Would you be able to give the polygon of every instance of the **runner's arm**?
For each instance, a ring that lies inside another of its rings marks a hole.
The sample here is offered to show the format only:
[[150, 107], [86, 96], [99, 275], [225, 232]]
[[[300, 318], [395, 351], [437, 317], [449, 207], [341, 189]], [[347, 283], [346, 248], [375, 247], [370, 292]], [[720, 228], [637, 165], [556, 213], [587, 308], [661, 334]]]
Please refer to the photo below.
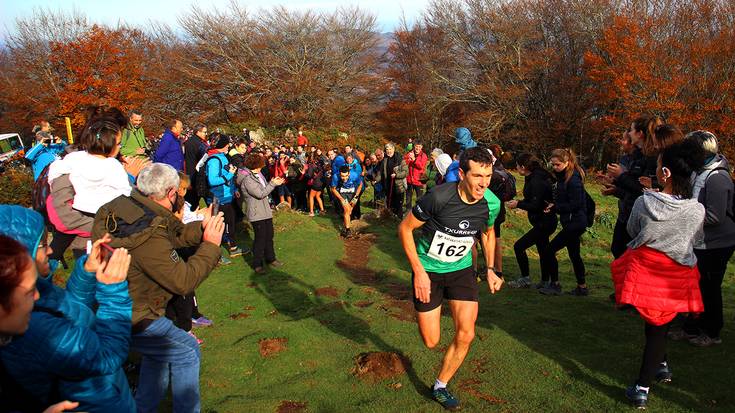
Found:
[[424, 271], [423, 267], [420, 262], [417, 251], [415, 241], [413, 237], [413, 231], [424, 225], [424, 222], [418, 219], [414, 216], [413, 211], [410, 211], [400, 224], [398, 228], [398, 235], [406, 255], [413, 271], [417, 273], [420, 271]]
[[493, 294], [499, 290], [503, 282], [503, 280], [495, 274], [494, 266], [496, 242], [496, 238], [494, 228], [494, 226], [489, 225], [486, 231], [482, 233], [481, 240], [487, 268], [487, 280], [490, 292]]

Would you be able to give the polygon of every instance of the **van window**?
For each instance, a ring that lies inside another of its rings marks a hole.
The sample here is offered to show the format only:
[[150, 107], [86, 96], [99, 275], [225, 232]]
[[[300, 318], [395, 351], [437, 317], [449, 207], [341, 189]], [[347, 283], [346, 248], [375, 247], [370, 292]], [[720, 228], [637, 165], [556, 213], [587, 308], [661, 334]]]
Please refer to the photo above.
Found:
[[18, 136], [12, 136], [6, 139], [0, 140], [0, 153], [4, 153], [20, 149], [22, 145]]

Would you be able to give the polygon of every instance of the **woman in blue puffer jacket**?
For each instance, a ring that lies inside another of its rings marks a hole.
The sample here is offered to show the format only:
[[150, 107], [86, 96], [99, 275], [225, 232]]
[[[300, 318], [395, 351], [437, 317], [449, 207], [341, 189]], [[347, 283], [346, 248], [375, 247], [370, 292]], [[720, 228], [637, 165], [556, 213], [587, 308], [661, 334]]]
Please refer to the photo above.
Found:
[[[135, 404], [122, 366], [129, 353], [132, 307], [126, 277], [130, 258], [125, 250], [116, 250], [107, 264], [100, 262], [101, 241], [96, 242], [89, 257], [85, 255], [79, 258], [64, 290], [50, 282], [47, 256], [50, 250], [47, 245], [44, 220], [37, 212], [18, 206], [0, 204], [0, 232], [23, 243], [35, 260], [39, 275], [37, 286], [40, 297], [35, 303], [28, 329], [22, 336], [14, 337], [9, 344], [0, 348], [0, 360], [11, 378], [42, 405], [47, 405], [63, 400], [79, 402], [78, 411], [97, 412], [135, 412]], [[100, 241], [110, 240], [108, 235]]]

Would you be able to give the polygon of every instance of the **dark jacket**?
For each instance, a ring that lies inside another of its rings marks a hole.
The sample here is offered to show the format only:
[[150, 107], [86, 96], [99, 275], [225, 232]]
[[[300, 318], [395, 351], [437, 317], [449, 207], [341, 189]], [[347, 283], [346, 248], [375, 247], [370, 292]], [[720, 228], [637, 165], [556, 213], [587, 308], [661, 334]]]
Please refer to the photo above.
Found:
[[554, 212], [544, 213], [544, 210], [549, 204], [554, 202], [553, 195], [553, 177], [549, 172], [542, 168], [535, 168], [525, 179], [523, 194], [524, 198], [518, 202], [518, 208], [525, 210], [528, 214], [528, 219], [532, 226], [552, 230], [556, 228], [557, 224], [557, 218]]
[[[157, 204], [134, 189], [129, 197], [121, 196], [101, 207], [96, 215], [91, 236], [96, 240], [108, 232], [114, 237], [110, 244], [113, 248], [126, 247], [132, 257], [128, 276], [129, 292], [133, 302], [133, 325], [144, 319], [155, 320], [165, 315], [166, 305], [173, 295], [187, 295], [192, 293], [207, 277], [217, 264], [221, 254], [220, 247], [212, 243], [202, 241], [202, 231], [201, 222], [197, 221], [185, 225], [169, 210]], [[186, 261], [177, 256], [176, 248], [198, 246], [197, 252]]]
[[578, 230], [586, 228], [587, 224], [586, 209], [586, 198], [583, 180], [579, 172], [575, 170], [567, 183], [565, 180], [565, 173], [556, 173], [556, 184], [554, 194], [554, 210], [559, 215], [561, 224], [563, 228], [571, 230]]
[[733, 217], [735, 213], [735, 205], [733, 205], [733, 194], [735, 190], [730, 173], [729, 163], [722, 155], [718, 155], [706, 164], [693, 181], [694, 195], [701, 204], [705, 206], [704, 229], [704, 237], [702, 241], [695, 243], [695, 249], [711, 249], [726, 248], [735, 245], [735, 221]]
[[[385, 156], [376, 169], [375, 174], [375, 180], [380, 182], [386, 193], [393, 192], [393, 193], [402, 194], [406, 192], [407, 186], [406, 178], [408, 174], [408, 168], [402, 156], [396, 151], [392, 157]], [[392, 173], [396, 174], [395, 178], [391, 178]], [[391, 191], [391, 182], [393, 184], [393, 188]]]
[[[192, 135], [184, 144], [184, 156], [185, 172], [192, 180], [196, 175], [196, 166], [203, 156], [207, 153], [208, 145], [205, 141], [203, 141], [195, 135]], [[194, 181], [191, 186], [195, 187]]]
[[154, 162], [163, 163], [167, 164], [173, 167], [178, 171], [184, 171], [184, 156], [181, 143], [177, 137], [168, 128], [164, 133], [158, 148], [153, 158]]
[[652, 177], [656, 175], [657, 163], [657, 156], [652, 156], [646, 157], [638, 147], [630, 156], [628, 169], [619, 176], [614, 182], [617, 190], [615, 195], [620, 198], [619, 207], [618, 221], [627, 223], [629, 217], [636, 199], [643, 194], [643, 186], [639, 183], [639, 178], [645, 176]]

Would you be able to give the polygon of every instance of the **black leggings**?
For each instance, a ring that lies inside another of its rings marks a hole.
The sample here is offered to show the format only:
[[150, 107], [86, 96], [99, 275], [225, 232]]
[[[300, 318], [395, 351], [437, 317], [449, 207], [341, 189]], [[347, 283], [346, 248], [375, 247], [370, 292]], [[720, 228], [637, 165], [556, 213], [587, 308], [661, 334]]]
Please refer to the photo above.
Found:
[[659, 326], [645, 323], [645, 334], [646, 340], [642, 362], [637, 383], [641, 387], [650, 387], [654, 379], [660, 364], [666, 360], [666, 336], [669, 329], [669, 323]]
[[227, 242], [234, 243], [235, 241], [234, 233], [236, 229], [235, 226], [236, 221], [235, 210], [232, 202], [220, 205], [220, 210], [224, 215], [225, 231], [225, 235]]
[[183, 296], [175, 295], [170, 299], [167, 305], [165, 313], [167, 318], [168, 318], [179, 328], [187, 332], [192, 329], [192, 320], [194, 312], [194, 294], [193, 294]]
[[555, 231], [538, 227], [532, 227], [530, 230], [515, 242], [514, 247], [515, 254], [522, 277], [530, 277], [529, 260], [525, 251], [535, 244], [539, 254], [541, 270], [541, 277], [542, 281], [548, 281], [550, 276], [551, 270], [546, 253], [548, 247], [550, 235]]
[[556, 257], [556, 253], [563, 248], [567, 249], [571, 261], [578, 285], [585, 284], [585, 267], [580, 254], [580, 247], [581, 237], [587, 228], [575, 229], [562, 228], [562, 230], [554, 237], [546, 251], [546, 255], [550, 271], [550, 280], [553, 284], [559, 281], [558, 268], [558, 261]]
[[274, 236], [273, 223], [272, 218], [270, 219], [261, 220], [251, 222], [254, 231], [253, 254], [253, 268], [262, 267], [264, 263], [264, 260], [269, 263], [276, 260], [273, 241]]

